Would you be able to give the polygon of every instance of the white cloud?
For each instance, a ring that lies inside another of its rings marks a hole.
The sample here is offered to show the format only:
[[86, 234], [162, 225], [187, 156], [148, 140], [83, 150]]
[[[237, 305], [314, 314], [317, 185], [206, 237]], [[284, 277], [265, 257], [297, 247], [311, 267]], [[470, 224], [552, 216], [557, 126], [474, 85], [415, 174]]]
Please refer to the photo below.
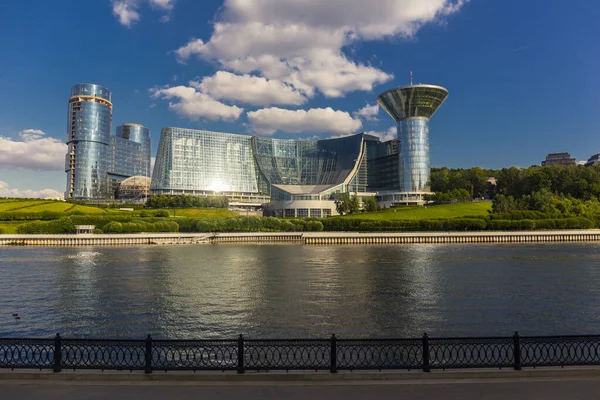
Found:
[[423, 24], [442, 20], [446, 16], [459, 10], [468, 0], [274, 0], [226, 0], [211, 37], [207, 42], [195, 38], [175, 51], [179, 61], [184, 62], [195, 55], [205, 60], [218, 63], [222, 68], [241, 74], [255, 73], [268, 79], [279, 80], [311, 96], [315, 88], [328, 97], [342, 97], [346, 92], [358, 90], [369, 91], [376, 85], [390, 81], [392, 75], [372, 66], [350, 60], [342, 49], [361, 40], [378, 40], [392, 36], [413, 37]]
[[21, 141], [6, 137], [0, 136], [0, 167], [11, 168], [37, 170], [64, 170], [64, 163], [67, 146], [64, 142], [54, 138], [44, 137], [45, 133], [43, 131], [35, 129], [27, 129], [18, 133]]
[[366, 120], [375, 120], [378, 118], [376, 118], [379, 112], [379, 105], [377, 104], [371, 105], [367, 104], [362, 108], [352, 114], [356, 117], [360, 117]]
[[0, 197], [23, 198], [31, 198], [54, 199], [63, 199], [63, 194], [57, 191], [52, 189], [32, 190], [21, 190], [16, 188], [12, 189], [9, 186], [6, 182], [0, 181]]
[[192, 87], [179, 86], [174, 87], [156, 88], [150, 89], [151, 97], [167, 99], [175, 99], [175, 102], [169, 102], [169, 108], [181, 116], [194, 120], [202, 118], [209, 120], [217, 120], [232, 121], [238, 119], [243, 111], [243, 109], [236, 106], [231, 106], [224, 104], [201, 92]]
[[305, 103], [307, 99], [301, 92], [286, 84], [278, 80], [269, 80], [265, 78], [253, 76], [247, 74], [239, 75], [224, 71], [218, 71], [215, 75], [203, 78], [202, 82], [190, 82], [190, 84], [205, 93], [217, 99], [236, 101], [247, 104], [264, 106], [275, 104], [298, 105]]
[[120, 24], [129, 28], [138, 21], [139, 21], [140, 17], [139, 13], [136, 11], [139, 5], [137, 0], [112, 0], [112, 9], [113, 13], [118, 19]]
[[[118, 19], [120, 24], [129, 28], [130, 28], [141, 19], [138, 11], [143, 0], [111, 0], [113, 13]], [[158, 10], [166, 12], [167, 13], [160, 18], [161, 22], [165, 22], [169, 21], [171, 12], [174, 6], [175, 0], [147, 0], [151, 7]]]
[[385, 132], [369, 131], [363, 133], [368, 134], [380, 137], [381, 141], [385, 142], [396, 138], [397, 133], [397, 129], [394, 125]]
[[251, 125], [256, 132], [267, 135], [270, 135], [278, 131], [289, 133], [323, 132], [342, 133], [353, 132], [361, 128], [362, 122], [358, 119], [353, 119], [349, 113], [329, 108], [321, 108], [305, 110], [288, 110], [275, 107], [249, 112], [247, 113], [248, 119]]

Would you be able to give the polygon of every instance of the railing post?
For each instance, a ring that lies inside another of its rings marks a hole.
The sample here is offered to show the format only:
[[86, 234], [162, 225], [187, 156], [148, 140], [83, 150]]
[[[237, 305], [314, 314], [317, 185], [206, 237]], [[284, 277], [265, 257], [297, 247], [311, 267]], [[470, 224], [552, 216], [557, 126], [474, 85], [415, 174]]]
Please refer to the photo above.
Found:
[[62, 371], [61, 370], [61, 366], [62, 352], [61, 345], [62, 345], [61, 341], [61, 337], [59, 333], [57, 333], [55, 337], [54, 346], [54, 361], [53, 372], [57, 373]]
[[152, 339], [150, 335], [149, 333], [145, 341], [145, 373], [148, 374], [152, 373]]
[[422, 340], [423, 352], [423, 371], [426, 372], [430, 372], [430, 364], [429, 343], [429, 338], [426, 332], [425, 334], [424, 332]]
[[333, 373], [337, 373], [337, 342], [335, 334], [332, 334], [331, 340], [330, 355], [330, 372]]
[[244, 341], [243, 336], [241, 333], [238, 338], [238, 359], [237, 372], [238, 374], [242, 374], [245, 372], [244, 367]]
[[520, 339], [519, 335], [517, 331], [516, 330], [513, 336], [514, 358], [514, 369], [517, 370], [521, 370], [521, 356]]

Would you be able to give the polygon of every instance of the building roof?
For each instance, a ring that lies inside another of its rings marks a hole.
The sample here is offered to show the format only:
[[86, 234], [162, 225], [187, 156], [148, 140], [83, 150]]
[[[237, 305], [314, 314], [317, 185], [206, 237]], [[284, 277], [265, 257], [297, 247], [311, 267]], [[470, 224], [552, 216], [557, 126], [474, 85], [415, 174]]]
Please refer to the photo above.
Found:
[[338, 185], [333, 185], [293, 185], [273, 184], [273, 186], [286, 192], [293, 195], [312, 194], [318, 194], [328, 190]]

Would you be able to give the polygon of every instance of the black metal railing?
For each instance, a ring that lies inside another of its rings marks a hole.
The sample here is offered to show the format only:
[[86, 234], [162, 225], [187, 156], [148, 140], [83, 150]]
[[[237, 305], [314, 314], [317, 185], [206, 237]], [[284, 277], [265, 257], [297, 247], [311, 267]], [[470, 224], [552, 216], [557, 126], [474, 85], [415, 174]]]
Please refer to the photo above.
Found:
[[54, 339], [26, 339], [12, 338], [0, 339], [0, 368], [17, 368], [49, 369], [59, 373], [62, 369], [139, 370], [148, 373], [155, 371], [236, 371], [241, 374], [246, 371], [291, 370], [328, 370], [333, 373], [344, 370], [421, 370], [428, 372], [434, 369], [473, 368], [512, 368], [518, 371], [523, 367], [600, 365], [600, 335], [576, 336], [520, 336], [516, 333], [510, 337], [431, 338], [426, 333], [420, 338], [396, 339], [339, 339], [334, 335], [328, 339], [246, 339], [242, 335], [232, 340], [154, 340], [149, 336], [144, 340], [98, 339], [76, 339], [62, 338], [58, 333]]

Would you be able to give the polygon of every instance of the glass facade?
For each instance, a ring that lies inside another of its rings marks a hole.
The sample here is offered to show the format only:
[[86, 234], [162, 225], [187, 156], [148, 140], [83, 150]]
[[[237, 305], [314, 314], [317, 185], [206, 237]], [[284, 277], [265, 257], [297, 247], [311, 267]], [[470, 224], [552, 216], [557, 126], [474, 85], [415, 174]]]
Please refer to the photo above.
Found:
[[151, 187], [152, 192], [158, 194], [177, 194], [184, 193], [198, 195], [205, 195], [214, 193], [237, 194], [243, 193], [250, 194], [259, 194], [258, 181], [250, 136], [177, 128], [162, 128]]
[[321, 188], [329, 196], [329, 191], [343, 191], [349, 188], [353, 191], [366, 191], [367, 181], [367, 166], [362, 161], [365, 150], [364, 135], [355, 135], [342, 138], [316, 141], [312, 140], [285, 140], [179, 128], [162, 128], [151, 187], [152, 192], [158, 194], [181, 194], [204, 195], [219, 193], [231, 196], [247, 195], [289, 197], [293, 195], [284, 188], [278, 188], [273, 185], [302, 186], [303, 193], [295, 193], [294, 197], [303, 196], [319, 198]]
[[65, 163], [65, 171], [67, 175], [67, 182], [65, 194], [65, 199], [92, 200], [112, 199], [120, 181], [130, 176], [137, 175], [149, 175], [150, 151], [150, 140], [149, 131], [145, 128], [143, 144], [123, 137], [116, 137], [111, 135], [112, 119], [112, 111], [111, 94], [107, 89], [95, 84], [79, 84], [72, 87], [68, 107], [67, 137], [66, 141], [68, 148]]
[[398, 122], [397, 126], [401, 152], [402, 170], [400, 185], [401, 191], [406, 192], [411, 192], [430, 191], [430, 170], [429, 147], [429, 118], [408, 118]]
[[139, 143], [141, 146], [141, 150], [136, 155], [138, 156], [136, 160], [132, 160], [132, 167], [138, 171], [134, 175], [151, 176], [151, 143], [150, 130], [147, 128], [139, 124], [133, 124], [129, 123], [118, 126], [116, 130], [116, 137], [121, 138], [129, 142]]
[[[448, 91], [443, 87], [431, 85], [410, 85], [389, 90], [378, 96], [378, 103], [397, 123], [398, 151], [393, 151], [390, 146], [374, 146], [369, 156], [373, 155], [373, 162], [370, 167], [380, 166], [384, 169], [370, 175], [370, 184], [386, 190], [394, 189], [401, 192], [430, 192], [429, 128], [429, 120], [448, 96]], [[398, 172], [389, 169], [395, 168], [395, 162], [398, 166]], [[396, 188], [389, 187], [392, 181]]]

